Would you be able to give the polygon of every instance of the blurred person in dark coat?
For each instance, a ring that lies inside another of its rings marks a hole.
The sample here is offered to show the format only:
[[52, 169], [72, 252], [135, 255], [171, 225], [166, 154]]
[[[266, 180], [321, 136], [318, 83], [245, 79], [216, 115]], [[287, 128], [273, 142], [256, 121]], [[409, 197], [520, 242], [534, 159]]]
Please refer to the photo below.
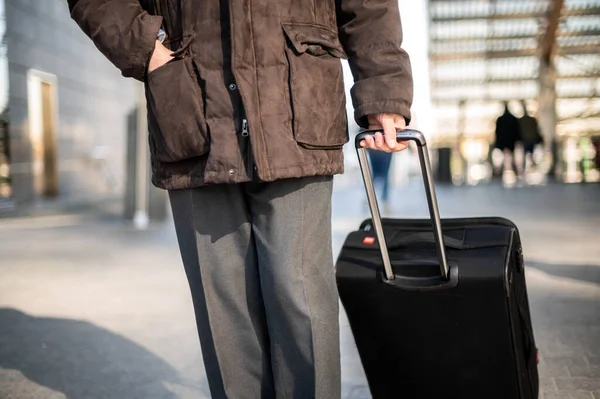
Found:
[[519, 120], [524, 151], [523, 164], [523, 170], [525, 170], [527, 157], [531, 155], [533, 163], [532, 155], [535, 149], [535, 146], [543, 143], [543, 137], [541, 135], [537, 119], [528, 114], [526, 101], [522, 99], [521, 103], [523, 110], [523, 116]]
[[516, 144], [522, 140], [521, 126], [520, 126], [518, 118], [510, 112], [508, 102], [504, 102], [504, 113], [497, 118], [495, 130], [495, 147], [503, 151], [504, 153], [504, 168], [513, 170], [518, 175], [521, 168], [516, 165], [514, 155]]
[[389, 197], [389, 173], [392, 157], [392, 153], [375, 150], [369, 150], [369, 157], [371, 162], [372, 172], [374, 183], [380, 182], [382, 186], [381, 200], [384, 206], [387, 206]]

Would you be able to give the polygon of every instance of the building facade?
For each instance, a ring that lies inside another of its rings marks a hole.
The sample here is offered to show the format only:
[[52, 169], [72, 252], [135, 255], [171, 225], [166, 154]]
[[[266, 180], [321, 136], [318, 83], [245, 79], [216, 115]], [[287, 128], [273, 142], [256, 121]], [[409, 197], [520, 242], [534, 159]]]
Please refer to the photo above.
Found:
[[2, 121], [0, 133], [0, 204], [0, 209], [10, 207], [14, 208], [60, 202], [90, 202], [121, 196], [124, 191], [128, 132], [131, 126], [131, 117], [136, 112], [139, 87], [135, 82], [121, 77], [120, 72], [106, 60], [70, 18], [68, 7], [65, 0], [0, 0], [0, 29], [3, 38], [0, 48], [0, 101]]

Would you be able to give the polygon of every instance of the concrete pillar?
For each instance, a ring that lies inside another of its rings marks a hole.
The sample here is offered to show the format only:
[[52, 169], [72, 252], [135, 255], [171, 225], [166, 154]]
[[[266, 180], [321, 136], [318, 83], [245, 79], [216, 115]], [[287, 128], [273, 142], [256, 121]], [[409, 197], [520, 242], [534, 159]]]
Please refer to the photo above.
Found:
[[560, 171], [560, 161], [559, 146], [557, 134], [557, 119], [556, 102], [557, 98], [556, 89], [556, 82], [557, 72], [553, 60], [544, 57], [540, 60], [539, 77], [538, 84], [539, 88], [538, 95], [538, 122], [545, 142], [546, 148], [552, 155], [552, 165], [549, 173], [550, 177], [557, 178]]
[[132, 110], [128, 116], [127, 154], [126, 163], [126, 176], [124, 218], [133, 222], [134, 227], [141, 229], [146, 229], [151, 221], [164, 221], [167, 216], [167, 206], [168, 200], [166, 191], [156, 188], [150, 182], [151, 170], [148, 140], [147, 112], [144, 91], [144, 85], [137, 85], [138, 93], [138, 106]]
[[545, 31], [540, 40], [539, 53], [539, 80], [538, 103], [539, 110], [538, 115], [538, 119], [541, 131], [544, 137], [547, 149], [551, 151], [552, 155], [552, 164], [549, 173], [550, 178], [558, 178], [560, 174], [560, 167], [561, 163], [558, 139], [557, 135], [556, 88], [557, 73], [554, 61], [557, 45], [556, 38], [560, 20], [565, 1], [563, 0], [552, 0], [550, 8], [546, 16], [544, 29]]

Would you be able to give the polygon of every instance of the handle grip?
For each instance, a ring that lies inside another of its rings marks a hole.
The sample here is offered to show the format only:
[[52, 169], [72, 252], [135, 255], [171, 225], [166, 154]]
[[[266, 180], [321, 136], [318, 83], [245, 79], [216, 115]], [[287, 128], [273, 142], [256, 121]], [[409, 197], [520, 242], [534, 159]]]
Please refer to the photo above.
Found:
[[[429, 210], [432, 222], [433, 232], [435, 239], [436, 248], [440, 264], [440, 270], [443, 280], [449, 279], [449, 268], [447, 262], [437, 200], [433, 183], [433, 177], [425, 139], [423, 134], [419, 131], [410, 129], [397, 131], [397, 141], [414, 141], [417, 146], [423, 177]], [[392, 268], [384, 233], [371, 172], [368, 161], [366, 148], [360, 147], [360, 142], [368, 135], [372, 136], [381, 129], [376, 130], [367, 130], [359, 132], [356, 137], [355, 144], [359, 160], [359, 163], [365, 185], [374, 228], [378, 239], [384, 267], [384, 274], [387, 280], [392, 280], [395, 278]]]
[[[403, 141], [414, 141], [418, 147], [426, 147], [426, 142], [423, 134], [419, 131], [411, 129], [406, 129], [401, 131], [397, 131], [396, 136], [396, 140], [400, 142]], [[368, 136], [374, 136], [376, 132], [381, 132], [381, 129], [372, 129], [370, 130], [363, 130], [359, 132], [356, 136], [355, 141], [355, 146], [357, 149], [362, 148], [359, 143], [363, 140]]]

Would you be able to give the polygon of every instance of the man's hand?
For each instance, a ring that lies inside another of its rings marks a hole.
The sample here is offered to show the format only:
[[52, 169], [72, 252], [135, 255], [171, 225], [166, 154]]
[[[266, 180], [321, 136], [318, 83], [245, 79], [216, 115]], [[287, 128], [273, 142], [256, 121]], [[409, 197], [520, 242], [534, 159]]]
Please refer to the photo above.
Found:
[[155, 46], [155, 48], [149, 63], [148, 69], [148, 73], [149, 73], [171, 61], [174, 57], [170, 54], [172, 54], [171, 50], [167, 49], [161, 42], [157, 40]]
[[404, 150], [408, 147], [408, 143], [404, 142], [398, 143], [396, 140], [396, 130], [404, 130], [406, 127], [406, 122], [403, 116], [396, 114], [383, 113], [379, 114], [368, 115], [369, 129], [382, 129], [384, 134], [377, 132], [374, 137], [369, 136], [360, 142], [361, 147], [388, 152], [396, 152]]

